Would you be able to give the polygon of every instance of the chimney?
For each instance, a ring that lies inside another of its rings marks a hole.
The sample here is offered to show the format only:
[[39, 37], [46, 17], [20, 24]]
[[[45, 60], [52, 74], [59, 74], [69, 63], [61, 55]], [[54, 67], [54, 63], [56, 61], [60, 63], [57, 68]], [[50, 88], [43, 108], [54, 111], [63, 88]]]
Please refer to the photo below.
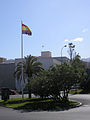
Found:
[[49, 51], [42, 51], [41, 53], [41, 57], [52, 57], [51, 54], [51, 52]]

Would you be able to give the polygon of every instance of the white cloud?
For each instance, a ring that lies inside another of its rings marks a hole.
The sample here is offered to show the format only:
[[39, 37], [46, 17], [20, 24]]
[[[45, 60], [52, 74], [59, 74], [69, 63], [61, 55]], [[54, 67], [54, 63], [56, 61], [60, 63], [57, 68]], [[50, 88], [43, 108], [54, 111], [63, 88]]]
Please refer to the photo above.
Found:
[[83, 33], [85, 33], [89, 30], [85, 28], [85, 29], [82, 30]]
[[65, 39], [64, 42], [69, 42], [69, 40], [67, 39]]
[[83, 40], [83, 38], [81, 37], [77, 38], [76, 38], [70, 41], [78, 42], [82, 42]]
[[85, 39], [83, 37], [79, 37], [71, 40], [65, 39], [64, 42], [81, 42]]

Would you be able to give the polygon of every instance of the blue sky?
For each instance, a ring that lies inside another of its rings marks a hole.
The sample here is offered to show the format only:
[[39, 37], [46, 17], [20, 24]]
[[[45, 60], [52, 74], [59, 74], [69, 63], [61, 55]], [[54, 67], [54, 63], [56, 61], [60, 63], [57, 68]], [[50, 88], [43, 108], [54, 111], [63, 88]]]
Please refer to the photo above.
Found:
[[[40, 56], [40, 52], [43, 50], [50, 51], [52, 52], [52, 56], [61, 56], [61, 51], [62, 47], [66, 44], [68, 45], [69, 41], [76, 45], [75, 50], [75, 51], [80, 54], [81, 57], [84, 58], [90, 57], [90, 0], [0, 0], [0, 57], [4, 57], [8, 59], [20, 58], [21, 56], [21, 20], [22, 20], [24, 24], [28, 25], [32, 32], [32, 36], [24, 35], [23, 34], [24, 44], [24, 56], [26, 56], [30, 54], [36, 56]], [[67, 47], [63, 49], [63, 56], [65, 56], [69, 57], [68, 52], [68, 47]], [[41, 47], [44, 46], [43, 48]]]

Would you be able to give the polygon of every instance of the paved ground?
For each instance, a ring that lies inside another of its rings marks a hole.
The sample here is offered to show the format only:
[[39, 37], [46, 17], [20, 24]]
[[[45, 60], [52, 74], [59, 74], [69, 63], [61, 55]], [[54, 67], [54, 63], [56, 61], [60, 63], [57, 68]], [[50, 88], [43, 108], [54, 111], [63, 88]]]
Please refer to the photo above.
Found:
[[74, 100], [79, 101], [83, 104], [86, 105], [90, 105], [90, 95], [88, 94], [82, 94], [78, 95], [71, 95], [68, 97]]
[[70, 98], [80, 101], [82, 101], [84, 105], [80, 107], [67, 110], [63, 111], [55, 111], [51, 112], [45, 111], [40, 112], [34, 111], [36, 112], [24, 112], [11, 109], [0, 107], [0, 120], [90, 120], [90, 95], [72, 95], [74, 96], [70, 96]]
[[[18, 94], [16, 95], [10, 95], [10, 98], [22, 98], [22, 95]], [[28, 98], [28, 94], [24, 94], [24, 97], [27, 98]], [[34, 97], [36, 96], [32, 94], [32, 97]], [[1, 97], [0, 95], [0, 99], [1, 101]]]

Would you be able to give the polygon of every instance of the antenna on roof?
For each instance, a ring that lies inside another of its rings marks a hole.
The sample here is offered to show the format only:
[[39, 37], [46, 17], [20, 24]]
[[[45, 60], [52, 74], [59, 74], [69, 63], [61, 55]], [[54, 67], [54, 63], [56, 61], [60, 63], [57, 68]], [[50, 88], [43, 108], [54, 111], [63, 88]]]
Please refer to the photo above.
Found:
[[44, 45], [42, 45], [42, 52], [44, 48]]

